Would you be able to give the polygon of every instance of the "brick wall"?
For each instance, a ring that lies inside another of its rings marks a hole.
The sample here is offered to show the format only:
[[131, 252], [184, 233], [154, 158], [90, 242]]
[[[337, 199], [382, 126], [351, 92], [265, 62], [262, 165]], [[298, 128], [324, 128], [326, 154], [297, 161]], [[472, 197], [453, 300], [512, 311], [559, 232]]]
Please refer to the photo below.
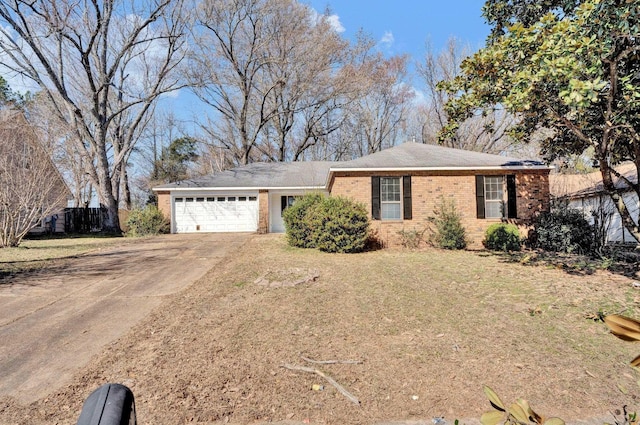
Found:
[[264, 234], [269, 233], [269, 192], [266, 190], [260, 190], [258, 198], [259, 206], [259, 213], [258, 228], [257, 232], [260, 234]]
[[171, 200], [170, 191], [158, 191], [157, 193], [158, 209], [171, 221]]
[[353, 172], [335, 173], [330, 189], [332, 196], [346, 196], [365, 204], [371, 218], [371, 179], [373, 175], [394, 177], [411, 174], [412, 190], [412, 220], [386, 221], [372, 220], [372, 227], [377, 236], [385, 246], [398, 246], [401, 242], [399, 231], [422, 230], [428, 226], [428, 218], [432, 216], [440, 196], [454, 200], [470, 241], [470, 248], [481, 248], [485, 230], [489, 225], [502, 220], [496, 219], [477, 219], [476, 211], [475, 174], [496, 175], [516, 174], [518, 220], [511, 221], [522, 227], [522, 232], [526, 233], [526, 227], [536, 214], [549, 209], [549, 197], [548, 170], [528, 170], [524, 171], [512, 171], [507, 173], [499, 171], [465, 172], [416, 172], [409, 173], [395, 172], [371, 173]]

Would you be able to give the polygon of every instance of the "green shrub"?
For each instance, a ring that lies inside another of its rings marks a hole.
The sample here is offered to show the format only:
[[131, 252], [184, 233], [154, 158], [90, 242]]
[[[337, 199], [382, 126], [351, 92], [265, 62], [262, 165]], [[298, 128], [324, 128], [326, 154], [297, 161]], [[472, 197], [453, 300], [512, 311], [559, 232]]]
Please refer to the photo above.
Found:
[[521, 239], [518, 227], [513, 224], [501, 223], [494, 223], [488, 227], [485, 233], [485, 238], [482, 244], [488, 249], [498, 251], [519, 251], [521, 248]]
[[316, 247], [322, 251], [328, 252], [349, 253], [362, 252], [368, 240], [369, 234], [369, 221], [365, 207], [361, 204], [357, 203], [350, 199], [338, 196], [325, 198], [322, 203], [318, 204], [311, 210], [314, 214], [312, 218], [313, 224], [317, 225], [315, 234], [316, 240]]
[[304, 248], [314, 248], [316, 245], [316, 229], [312, 221], [313, 215], [308, 215], [307, 211], [314, 206], [321, 203], [326, 197], [320, 193], [314, 192], [297, 198], [293, 205], [285, 209], [283, 215], [288, 243], [292, 246]]
[[317, 248], [326, 252], [336, 252], [347, 253], [363, 251], [369, 239], [369, 222], [366, 210], [364, 206], [346, 198], [338, 197], [326, 197], [318, 193], [312, 193], [297, 199], [293, 206], [286, 209], [283, 215], [289, 245], [305, 248]]
[[168, 233], [170, 228], [168, 219], [164, 215], [155, 205], [148, 205], [142, 209], [135, 209], [131, 211], [126, 221], [126, 225], [129, 229], [127, 233], [128, 236], [142, 236], [157, 235], [163, 233]]
[[461, 222], [461, 218], [456, 209], [454, 200], [447, 200], [441, 196], [434, 210], [434, 217], [429, 218], [435, 227], [432, 237], [432, 242], [437, 246], [444, 249], [465, 249], [467, 245], [466, 231]]
[[529, 240], [531, 246], [535, 248], [540, 248], [546, 251], [572, 253], [587, 253], [591, 251], [593, 240], [593, 228], [586, 219], [581, 211], [564, 206], [561, 206], [550, 212], [541, 214], [536, 221]]

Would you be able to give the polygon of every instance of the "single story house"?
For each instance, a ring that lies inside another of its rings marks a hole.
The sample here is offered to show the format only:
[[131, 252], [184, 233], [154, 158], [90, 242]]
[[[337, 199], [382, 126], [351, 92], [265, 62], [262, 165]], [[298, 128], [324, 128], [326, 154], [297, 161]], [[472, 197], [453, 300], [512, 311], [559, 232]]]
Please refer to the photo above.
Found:
[[[550, 179], [550, 189], [552, 198], [566, 201], [569, 207], [583, 211], [587, 219], [593, 224], [596, 216], [602, 221], [605, 228], [607, 243], [627, 243], [636, 244], [637, 242], [623, 225], [621, 217], [607, 192], [604, 188], [600, 171], [586, 174], [551, 174]], [[636, 193], [621, 179], [614, 177], [614, 184], [619, 188], [627, 188], [623, 193], [623, 199], [633, 219], [637, 222], [640, 210], [640, 202]], [[635, 164], [628, 162], [615, 167], [618, 172], [635, 185], [639, 181]]]
[[352, 161], [332, 162], [254, 163], [209, 176], [162, 185], [153, 189], [158, 195], [159, 208], [170, 218], [172, 233], [193, 232], [285, 232], [282, 213], [298, 196], [311, 191], [319, 191], [329, 196], [346, 196], [364, 204], [369, 212], [373, 228], [381, 242], [388, 246], [398, 245], [402, 241], [398, 232], [425, 229], [441, 196], [453, 200], [473, 245], [480, 246], [486, 227], [495, 222], [508, 221], [527, 226], [538, 213], [549, 209], [549, 167], [537, 161], [527, 161], [501, 156], [409, 142]]

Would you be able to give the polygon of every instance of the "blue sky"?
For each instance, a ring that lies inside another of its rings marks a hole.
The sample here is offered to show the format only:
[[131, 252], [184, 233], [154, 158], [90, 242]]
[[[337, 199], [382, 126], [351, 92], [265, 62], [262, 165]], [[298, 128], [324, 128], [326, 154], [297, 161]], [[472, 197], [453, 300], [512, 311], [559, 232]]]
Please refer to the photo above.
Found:
[[328, 6], [344, 28], [343, 35], [350, 39], [361, 28], [378, 42], [381, 49], [388, 54], [409, 53], [415, 61], [422, 61], [425, 51], [425, 43], [430, 40], [434, 52], [440, 51], [445, 45], [450, 36], [455, 36], [464, 44], [468, 44], [473, 51], [482, 47], [490, 29], [485, 23], [481, 15], [481, 10], [485, 0], [349, 0], [308, 0], [307, 3], [322, 14]]

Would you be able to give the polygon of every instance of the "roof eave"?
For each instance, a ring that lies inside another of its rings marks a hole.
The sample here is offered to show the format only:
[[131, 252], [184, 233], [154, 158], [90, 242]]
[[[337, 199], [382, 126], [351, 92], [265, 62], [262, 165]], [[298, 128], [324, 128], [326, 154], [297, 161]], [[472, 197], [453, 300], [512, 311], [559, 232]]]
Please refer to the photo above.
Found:
[[325, 190], [325, 186], [294, 186], [272, 187], [226, 187], [204, 186], [198, 187], [155, 187], [151, 190], [155, 192], [160, 191], [182, 191], [186, 192], [207, 191], [205, 190], [214, 191], [248, 191], [271, 190]]
[[331, 168], [329, 173], [340, 172], [382, 172], [405, 171], [473, 171], [477, 170], [481, 171], [512, 170], [551, 170], [555, 167], [543, 165], [523, 165], [521, 166], [481, 166], [459, 167], [374, 167], [344, 168]]

